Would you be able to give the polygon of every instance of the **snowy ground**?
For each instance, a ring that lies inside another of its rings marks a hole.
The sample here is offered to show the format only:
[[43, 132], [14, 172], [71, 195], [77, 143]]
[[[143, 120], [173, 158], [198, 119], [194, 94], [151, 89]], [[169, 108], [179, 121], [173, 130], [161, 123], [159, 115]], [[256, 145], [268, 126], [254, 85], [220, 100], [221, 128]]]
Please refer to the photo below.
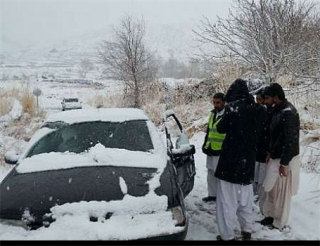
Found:
[[[306, 173], [306, 169], [301, 169], [299, 193], [293, 197], [289, 225], [290, 227], [281, 232], [277, 230], [270, 230], [255, 222], [253, 229], [253, 237], [268, 240], [320, 240], [320, 211], [319, 207], [320, 199], [320, 170], [316, 173]], [[204, 137], [204, 132], [199, 132], [194, 135], [191, 141], [196, 147], [195, 162], [196, 160], [196, 173], [195, 185], [193, 190], [186, 199], [186, 204], [189, 220], [189, 228], [186, 240], [215, 240], [218, 233], [215, 214], [216, 208], [215, 203], [207, 204], [202, 202], [202, 198], [207, 196], [206, 179], [207, 172], [206, 167], [206, 157], [201, 151], [201, 147]], [[105, 228], [101, 227], [91, 228], [90, 222], [86, 222], [77, 218], [81, 223], [76, 222], [76, 228], [67, 218], [63, 218], [57, 225], [39, 229], [34, 231], [28, 231], [23, 228], [2, 223], [0, 223], [0, 240], [81, 240], [98, 240], [103, 238]], [[86, 87], [81, 87], [69, 85], [61, 87], [59, 84], [42, 84], [37, 86], [44, 92], [41, 96], [40, 104], [47, 113], [47, 116], [61, 110], [60, 100], [65, 96], [79, 96], [84, 102], [84, 107], [91, 107], [86, 103], [92, 94], [114, 94], [113, 85], [107, 86], [104, 89], [98, 90]], [[0, 155], [11, 148], [22, 149], [26, 146], [26, 140], [16, 140], [14, 133], [8, 135], [8, 124], [4, 123], [0, 123]], [[304, 141], [301, 147], [301, 152], [304, 156], [302, 159], [304, 164], [309, 161], [315, 160], [315, 164], [320, 159], [314, 159], [320, 152], [320, 141], [312, 142]], [[0, 163], [0, 182], [12, 167]], [[256, 204], [254, 208], [255, 220], [261, 220], [262, 217]], [[304, 134], [301, 130], [301, 139], [305, 138]], [[6, 84], [1, 84], [1, 86], [9, 86]], [[26, 131], [31, 130], [27, 127]]]

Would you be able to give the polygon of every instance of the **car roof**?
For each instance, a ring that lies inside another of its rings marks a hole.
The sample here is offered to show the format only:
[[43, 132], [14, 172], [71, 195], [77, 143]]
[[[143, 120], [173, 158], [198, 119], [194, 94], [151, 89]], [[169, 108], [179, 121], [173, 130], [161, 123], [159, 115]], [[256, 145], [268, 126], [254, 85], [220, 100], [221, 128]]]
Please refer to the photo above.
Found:
[[98, 109], [92, 108], [88, 109], [79, 109], [77, 110], [60, 112], [49, 116], [45, 123], [54, 122], [64, 122], [69, 124], [85, 122], [102, 121], [119, 122], [135, 120], [149, 120], [149, 118], [143, 110], [134, 108], [100, 108]]

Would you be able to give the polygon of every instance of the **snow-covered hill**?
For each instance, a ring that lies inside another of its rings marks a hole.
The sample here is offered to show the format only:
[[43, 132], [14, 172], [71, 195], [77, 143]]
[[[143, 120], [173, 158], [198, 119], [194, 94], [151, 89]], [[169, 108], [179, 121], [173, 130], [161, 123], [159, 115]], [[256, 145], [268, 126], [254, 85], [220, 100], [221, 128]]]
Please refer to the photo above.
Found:
[[[10, 40], [3, 36], [1, 36], [1, 42], [3, 46], [0, 53], [4, 57], [2, 63], [5, 65], [12, 63], [19, 64], [26, 62], [31, 64], [36, 63], [42, 64], [45, 62], [70, 61], [70, 63], [76, 63], [78, 58], [87, 57], [91, 58], [95, 56], [96, 52], [96, 48], [101, 41], [111, 39], [113, 31], [113, 26], [110, 25], [104, 29], [93, 31], [80, 36], [75, 36], [71, 38], [58, 41], [43, 43], [36, 43], [32, 45], [23, 45], [22, 41]], [[182, 24], [178, 24], [146, 25], [146, 44], [152, 51], [156, 51], [158, 55], [164, 58], [168, 58], [171, 54], [180, 59], [185, 59], [191, 54], [194, 49], [194, 45], [192, 40], [193, 36], [192, 31], [193, 26]]]
[[[10, 79], [19, 80], [24, 80], [41, 78], [42, 74], [52, 74], [57, 77], [64, 78], [75, 78], [79, 77], [78, 70], [79, 64], [82, 59], [90, 59], [95, 65], [95, 70], [87, 74], [90, 79], [97, 80], [101, 73], [100, 67], [97, 63], [97, 48], [103, 40], [111, 40], [113, 33], [113, 26], [109, 25], [104, 29], [89, 32], [83, 35], [73, 37], [66, 40], [55, 41], [44, 43], [35, 43], [31, 45], [23, 45], [22, 41], [10, 40], [1, 35], [1, 43], [4, 44], [0, 52], [0, 80], [6, 80]], [[188, 62], [189, 59], [196, 50], [192, 32], [193, 26], [186, 24], [165, 24], [160, 25], [146, 25], [146, 34], [145, 39], [146, 45], [156, 58], [165, 61], [170, 57], [174, 57], [181, 62]]]

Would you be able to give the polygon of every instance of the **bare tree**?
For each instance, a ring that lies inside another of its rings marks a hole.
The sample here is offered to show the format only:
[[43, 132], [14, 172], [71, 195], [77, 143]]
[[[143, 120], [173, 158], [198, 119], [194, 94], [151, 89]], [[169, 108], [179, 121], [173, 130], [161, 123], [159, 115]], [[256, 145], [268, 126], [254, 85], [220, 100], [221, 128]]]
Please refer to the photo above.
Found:
[[156, 72], [156, 68], [153, 55], [147, 50], [144, 42], [144, 38], [146, 33], [143, 19], [139, 20], [135, 20], [130, 16], [126, 16], [121, 21], [120, 26], [116, 29], [114, 29], [114, 37], [113, 41], [103, 41], [101, 45], [98, 48], [98, 60], [104, 65], [104, 69], [103, 73], [105, 77], [117, 79], [125, 82], [125, 96], [128, 98], [133, 97], [133, 107], [141, 107], [141, 91], [143, 91], [144, 85], [154, 79]]
[[86, 58], [81, 60], [79, 65], [79, 69], [78, 71], [80, 75], [82, 78], [86, 78], [87, 73], [93, 70], [94, 70], [94, 66], [92, 62], [88, 59]]
[[[318, 72], [320, 55], [320, 29], [318, 19], [316, 15], [316, 5], [311, 2], [301, 2], [298, 4], [293, 0], [234, 0], [233, 10], [230, 10], [228, 18], [224, 19], [218, 17], [218, 21], [214, 24], [210, 22], [208, 18], [204, 17], [199, 26], [198, 30], [193, 30], [201, 46], [202, 57], [208, 62], [233, 58], [239, 63], [261, 72], [271, 81], [284, 74], [289, 74], [297, 76]], [[203, 49], [209, 45], [216, 50], [213, 52]]]

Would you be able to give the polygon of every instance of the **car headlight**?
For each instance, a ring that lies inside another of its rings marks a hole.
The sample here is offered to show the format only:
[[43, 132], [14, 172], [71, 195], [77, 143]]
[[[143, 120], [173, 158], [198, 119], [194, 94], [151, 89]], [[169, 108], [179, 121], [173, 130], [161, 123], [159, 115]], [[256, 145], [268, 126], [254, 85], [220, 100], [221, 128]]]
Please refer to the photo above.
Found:
[[186, 223], [186, 219], [182, 210], [181, 206], [176, 206], [171, 209], [173, 219], [177, 221], [175, 226], [184, 226]]

